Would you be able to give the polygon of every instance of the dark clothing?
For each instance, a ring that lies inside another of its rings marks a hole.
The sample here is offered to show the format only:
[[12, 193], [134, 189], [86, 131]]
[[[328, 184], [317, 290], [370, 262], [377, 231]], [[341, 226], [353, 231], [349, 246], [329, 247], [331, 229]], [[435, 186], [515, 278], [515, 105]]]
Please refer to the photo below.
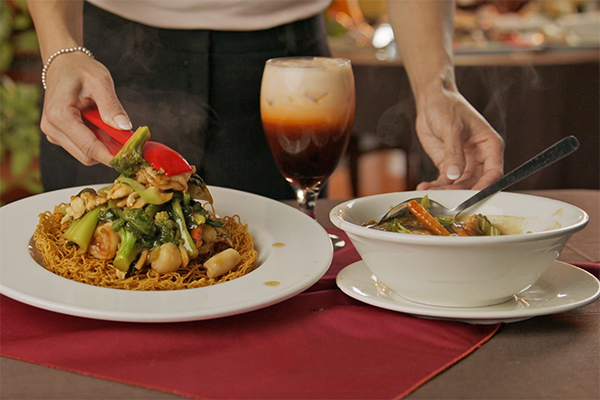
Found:
[[[154, 28], [127, 20], [85, 2], [84, 11], [84, 44], [112, 74], [117, 94], [135, 126], [149, 125], [153, 141], [159, 141], [180, 152], [197, 170], [208, 185], [233, 188], [277, 199], [294, 199], [294, 193], [277, 168], [265, 140], [260, 117], [260, 86], [265, 61], [270, 58], [286, 56], [330, 56], [322, 15], [271, 29], [258, 31], [241, 31], [178, 30]], [[61, 148], [51, 144], [44, 138], [42, 142], [41, 160], [42, 180], [46, 190], [97, 183], [111, 182], [118, 174], [104, 165], [84, 166]]]

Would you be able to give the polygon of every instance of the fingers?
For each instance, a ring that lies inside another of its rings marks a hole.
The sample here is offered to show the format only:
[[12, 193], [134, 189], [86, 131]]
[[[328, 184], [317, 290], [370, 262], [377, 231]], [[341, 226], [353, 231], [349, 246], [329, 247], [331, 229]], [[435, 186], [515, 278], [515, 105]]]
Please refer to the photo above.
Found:
[[485, 139], [479, 142], [477, 158], [482, 161], [481, 173], [478, 176], [479, 178], [472, 188], [476, 190], [481, 190], [495, 182], [504, 175], [504, 155], [505, 143], [501, 136], [494, 130], [489, 125], [481, 135], [481, 137]]
[[109, 125], [117, 129], [126, 130], [132, 130], [132, 124], [127, 114], [116, 96], [112, 80], [108, 75], [108, 80], [104, 82], [96, 87], [93, 96], [102, 120]]
[[131, 129], [131, 123], [116, 95], [113, 82], [109, 72], [102, 64], [84, 55], [74, 54], [69, 57], [64, 56], [56, 59], [50, 71], [52, 79], [48, 79], [41, 124], [41, 129], [51, 143], [61, 146], [80, 162], [85, 165], [90, 165], [101, 163], [108, 165], [113, 156], [109, 151], [84, 124], [82, 120], [80, 110], [96, 103], [105, 122], [118, 129]]
[[480, 190], [485, 188], [498, 180], [503, 177], [504, 173], [503, 168], [503, 159], [501, 156], [499, 160], [494, 157], [499, 154], [503, 154], [503, 151], [498, 151], [490, 154], [484, 165], [484, 171], [480, 178], [473, 186], [473, 190]]
[[62, 147], [80, 162], [87, 166], [101, 163], [108, 165], [112, 158], [111, 154], [103, 144], [95, 138], [94, 134], [84, 125], [77, 109], [70, 109], [62, 112], [56, 111], [45, 111], [42, 118], [41, 129], [47, 136], [49, 142]]
[[450, 181], [455, 181], [462, 177], [466, 163], [464, 149], [465, 144], [463, 138], [463, 126], [456, 124], [450, 127], [450, 132], [446, 135], [444, 135], [444, 146], [445, 150], [444, 155], [444, 159], [440, 173], [444, 175]]
[[417, 188], [421, 190], [440, 189], [483, 189], [503, 176], [504, 141], [500, 136], [478, 112], [460, 95], [444, 97], [443, 101], [430, 103], [417, 129], [421, 128], [420, 139], [423, 147], [439, 170], [440, 175], [435, 181], [420, 184]]

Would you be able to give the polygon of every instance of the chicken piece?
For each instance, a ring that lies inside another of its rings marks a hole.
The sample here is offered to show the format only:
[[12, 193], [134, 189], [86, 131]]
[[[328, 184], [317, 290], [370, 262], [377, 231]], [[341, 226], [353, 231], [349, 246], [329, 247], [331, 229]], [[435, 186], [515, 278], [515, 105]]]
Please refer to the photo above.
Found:
[[100, 196], [97, 196], [96, 194], [89, 192], [82, 192], [79, 197], [83, 200], [86, 210], [91, 210], [95, 208], [100, 205], [104, 204], [108, 202], [108, 198]]
[[80, 197], [72, 196], [70, 203], [65, 209], [66, 214], [61, 221], [61, 223], [65, 223], [73, 219], [77, 219], [82, 217], [86, 210], [84, 201]]
[[151, 167], [147, 167], [139, 170], [136, 174], [136, 180], [141, 183], [147, 186], [153, 186], [164, 192], [169, 190], [180, 191], [187, 191], [188, 187], [188, 181], [192, 173], [188, 173], [171, 176], [162, 175]]
[[99, 196], [94, 193], [88, 192], [84, 192], [77, 196], [71, 196], [71, 200], [69, 205], [65, 209], [66, 214], [61, 221], [61, 223], [65, 223], [70, 221], [72, 219], [79, 219], [84, 215], [86, 211], [92, 210], [98, 206], [106, 203], [109, 200], [105, 197]]
[[122, 199], [123, 198], [128, 196], [135, 191], [128, 185], [115, 181], [114, 185], [112, 187], [107, 195], [107, 199], [112, 200]]
[[133, 192], [127, 197], [126, 202], [127, 207], [132, 208], [141, 208], [148, 204], [143, 198], [141, 198], [139, 194], [135, 192]]

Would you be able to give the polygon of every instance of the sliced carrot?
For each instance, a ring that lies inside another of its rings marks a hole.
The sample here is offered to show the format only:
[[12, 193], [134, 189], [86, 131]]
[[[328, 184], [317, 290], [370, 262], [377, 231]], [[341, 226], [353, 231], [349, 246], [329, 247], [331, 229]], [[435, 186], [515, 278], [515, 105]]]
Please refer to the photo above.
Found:
[[436, 235], [449, 236], [450, 234], [424, 207], [420, 204], [414, 200], [408, 201], [407, 207], [420, 223]]
[[466, 226], [462, 225], [459, 223], [453, 222], [452, 226], [455, 232], [460, 236], [473, 236], [477, 235], [473, 231], [473, 230]]
[[196, 247], [198, 247], [202, 245], [202, 225], [201, 225], [196, 228], [192, 229], [190, 232], [190, 234], [195, 243]]

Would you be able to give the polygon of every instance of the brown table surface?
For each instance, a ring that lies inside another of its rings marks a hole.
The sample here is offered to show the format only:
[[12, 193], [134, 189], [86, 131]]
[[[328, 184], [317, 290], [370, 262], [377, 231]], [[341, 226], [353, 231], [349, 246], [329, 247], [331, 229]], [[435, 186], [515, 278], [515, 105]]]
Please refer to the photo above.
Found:
[[[524, 321], [504, 325], [492, 339], [472, 354], [426, 383], [407, 397], [414, 399], [600, 399], [600, 302], [596, 301], [588, 306], [566, 313], [537, 317]], [[0, 361], [0, 398], [5, 399], [182, 399], [175, 395], [64, 371], [2, 357]], [[587, 262], [600, 261], [600, 192], [593, 190], [544, 190], [530, 193], [568, 202], [584, 209], [590, 214], [590, 222], [586, 228], [572, 237], [558, 260], [574, 262]], [[328, 217], [330, 209], [342, 201], [336, 200], [320, 200], [317, 209], [317, 219], [326, 227], [332, 227]]]

